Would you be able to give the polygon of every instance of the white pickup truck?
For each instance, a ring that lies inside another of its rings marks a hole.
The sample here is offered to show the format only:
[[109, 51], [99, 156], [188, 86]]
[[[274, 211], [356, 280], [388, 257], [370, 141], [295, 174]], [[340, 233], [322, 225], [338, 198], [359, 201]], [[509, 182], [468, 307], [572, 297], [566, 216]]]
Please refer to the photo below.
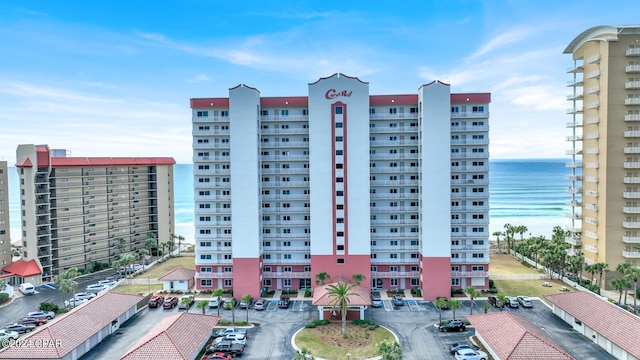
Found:
[[216, 337], [224, 337], [228, 335], [237, 334], [245, 334], [246, 337], [246, 329], [240, 328], [225, 328], [227, 329], [222, 329], [216, 332]]

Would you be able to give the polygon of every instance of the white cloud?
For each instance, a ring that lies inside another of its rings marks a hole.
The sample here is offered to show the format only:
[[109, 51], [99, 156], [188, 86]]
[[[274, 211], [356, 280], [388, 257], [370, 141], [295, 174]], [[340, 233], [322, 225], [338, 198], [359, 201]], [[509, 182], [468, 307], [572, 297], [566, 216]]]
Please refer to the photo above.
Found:
[[193, 83], [197, 83], [201, 82], [210, 81], [211, 79], [210, 77], [205, 74], [197, 74], [196, 76], [186, 82]]

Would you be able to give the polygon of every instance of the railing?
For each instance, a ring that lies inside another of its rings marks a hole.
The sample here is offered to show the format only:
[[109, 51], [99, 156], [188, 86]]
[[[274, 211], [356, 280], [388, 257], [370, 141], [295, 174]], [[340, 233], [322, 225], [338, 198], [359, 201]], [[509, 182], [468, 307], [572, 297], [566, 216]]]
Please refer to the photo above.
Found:
[[420, 273], [417, 271], [408, 271], [410, 272], [405, 271], [385, 272], [371, 271], [371, 278], [415, 278], [419, 277]]
[[311, 278], [311, 272], [263, 272], [263, 276], [264, 278], [287, 279], [302, 279]]

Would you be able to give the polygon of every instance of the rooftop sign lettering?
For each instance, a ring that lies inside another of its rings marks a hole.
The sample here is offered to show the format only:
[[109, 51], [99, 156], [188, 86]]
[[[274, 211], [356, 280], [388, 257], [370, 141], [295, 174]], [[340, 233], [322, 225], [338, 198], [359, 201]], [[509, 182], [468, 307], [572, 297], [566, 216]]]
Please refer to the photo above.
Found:
[[325, 94], [325, 98], [328, 99], [333, 99], [339, 97], [350, 97], [352, 93], [352, 91], [342, 90], [343, 91], [338, 91], [334, 89], [329, 89]]

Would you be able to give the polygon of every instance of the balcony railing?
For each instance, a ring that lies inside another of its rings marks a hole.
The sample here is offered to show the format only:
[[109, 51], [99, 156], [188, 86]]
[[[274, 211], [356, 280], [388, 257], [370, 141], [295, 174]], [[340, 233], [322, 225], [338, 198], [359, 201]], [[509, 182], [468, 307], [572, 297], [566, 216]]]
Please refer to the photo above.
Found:
[[623, 221], [623, 227], [625, 228], [629, 228], [636, 229], [640, 228], [640, 222], [634, 221]]
[[489, 276], [489, 272], [483, 271], [451, 271], [451, 277], [477, 277], [484, 278], [488, 276]]
[[371, 278], [415, 278], [419, 277], [419, 272], [415, 271], [410, 271], [408, 272], [404, 271], [388, 272], [384, 272], [372, 271], [371, 274]]
[[632, 97], [630, 98], [625, 98], [625, 105], [640, 105], [640, 97]]
[[311, 278], [311, 272], [263, 272], [263, 276], [264, 278], [287, 279], [304, 279]]
[[626, 81], [625, 84], [625, 89], [640, 89], [640, 81], [635, 81], [635, 80], [633, 81]]
[[625, 67], [625, 71], [628, 73], [635, 73], [640, 72], [640, 64], [630, 64]]
[[196, 272], [195, 277], [197, 279], [212, 279], [229, 278], [233, 278], [233, 273], [231, 272]]
[[622, 253], [623, 257], [628, 258], [633, 258], [635, 259], [640, 258], [640, 252], [636, 251], [622, 251]]
[[640, 121], [640, 114], [625, 114], [624, 118], [626, 122], [627, 121]]
[[622, 238], [624, 243], [640, 244], [640, 237], [636, 236], [623, 236]]

